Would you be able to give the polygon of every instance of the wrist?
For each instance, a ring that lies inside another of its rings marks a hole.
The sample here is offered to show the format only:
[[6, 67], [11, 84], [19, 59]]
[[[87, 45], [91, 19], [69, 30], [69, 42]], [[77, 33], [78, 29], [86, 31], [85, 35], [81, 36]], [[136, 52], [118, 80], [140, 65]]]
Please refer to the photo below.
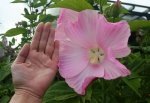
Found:
[[41, 96], [36, 93], [34, 93], [34, 92], [27, 89], [15, 89], [15, 94], [18, 95], [19, 95], [23, 94], [28, 95], [32, 97], [39, 98], [37, 99], [42, 99], [42, 96]]
[[20, 90], [16, 89], [15, 92], [15, 93], [11, 101], [9, 102], [12, 103], [42, 103], [42, 98], [41, 98], [33, 93], [25, 90]]

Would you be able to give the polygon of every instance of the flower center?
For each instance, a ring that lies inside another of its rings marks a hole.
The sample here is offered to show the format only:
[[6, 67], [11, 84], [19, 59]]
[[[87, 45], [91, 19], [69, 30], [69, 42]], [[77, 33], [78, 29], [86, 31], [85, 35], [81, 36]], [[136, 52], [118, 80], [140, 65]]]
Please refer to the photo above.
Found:
[[92, 64], [96, 64], [101, 63], [104, 58], [104, 51], [100, 48], [93, 48], [89, 50], [89, 55], [90, 63]]

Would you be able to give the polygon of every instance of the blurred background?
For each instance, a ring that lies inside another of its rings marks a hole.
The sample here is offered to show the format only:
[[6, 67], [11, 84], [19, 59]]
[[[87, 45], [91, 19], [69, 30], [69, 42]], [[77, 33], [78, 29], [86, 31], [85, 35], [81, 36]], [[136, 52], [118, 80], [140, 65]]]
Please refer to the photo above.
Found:
[[[20, 20], [24, 20], [25, 18], [20, 14], [23, 14], [24, 10], [24, 7], [26, 7], [26, 4], [15, 4], [15, 5], [11, 3], [14, 0], [0, 0], [0, 26], [1, 30], [0, 28], [0, 33], [4, 33], [9, 29], [15, 26], [15, 22], [16, 23]], [[121, 0], [122, 2], [127, 3], [142, 5], [142, 6], [146, 6], [150, 7], [150, 1], [148, 0]], [[140, 7], [136, 7], [134, 10], [134, 11], [143, 12], [147, 9]], [[58, 15], [58, 10], [53, 10], [55, 9], [49, 11], [49, 13], [51, 13], [55, 15]], [[111, 1], [115, 1], [117, 0], [113, 0]], [[127, 8], [130, 6], [126, 6]], [[150, 15], [150, 12], [149, 13]]]

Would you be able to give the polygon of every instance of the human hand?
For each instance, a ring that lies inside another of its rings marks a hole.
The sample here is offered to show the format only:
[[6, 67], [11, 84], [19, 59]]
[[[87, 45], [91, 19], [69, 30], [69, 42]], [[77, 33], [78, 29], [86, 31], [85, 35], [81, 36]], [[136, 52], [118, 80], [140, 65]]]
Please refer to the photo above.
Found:
[[59, 47], [59, 43], [58, 41], [54, 41], [54, 36], [55, 32], [53, 28], [52, 30], [51, 27], [50, 23], [46, 23], [46, 24], [41, 23], [38, 25], [33, 38], [31, 44], [25, 44], [19, 53], [16, 59], [12, 65], [12, 73], [13, 81], [16, 91], [15, 89], [15, 93], [23, 92], [28, 93], [37, 97], [42, 97], [48, 88], [56, 74], [57, 70], [58, 57]]

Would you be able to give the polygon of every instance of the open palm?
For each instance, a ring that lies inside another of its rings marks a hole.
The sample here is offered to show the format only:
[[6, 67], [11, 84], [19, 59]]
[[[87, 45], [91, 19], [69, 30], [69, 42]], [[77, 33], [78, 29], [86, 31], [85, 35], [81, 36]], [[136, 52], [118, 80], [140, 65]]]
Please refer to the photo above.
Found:
[[55, 76], [55, 75], [57, 71], [58, 55], [59, 49], [59, 45], [58, 41], [54, 41], [54, 36], [55, 32], [53, 28], [52, 30], [51, 27], [50, 23], [45, 23], [47, 24], [40, 23], [37, 27], [35, 34], [32, 40], [31, 44], [25, 44], [19, 53], [17, 57], [12, 66], [12, 72], [13, 80], [15, 87], [16, 91], [20, 91], [30, 92], [37, 96], [42, 97], [45, 92]]

